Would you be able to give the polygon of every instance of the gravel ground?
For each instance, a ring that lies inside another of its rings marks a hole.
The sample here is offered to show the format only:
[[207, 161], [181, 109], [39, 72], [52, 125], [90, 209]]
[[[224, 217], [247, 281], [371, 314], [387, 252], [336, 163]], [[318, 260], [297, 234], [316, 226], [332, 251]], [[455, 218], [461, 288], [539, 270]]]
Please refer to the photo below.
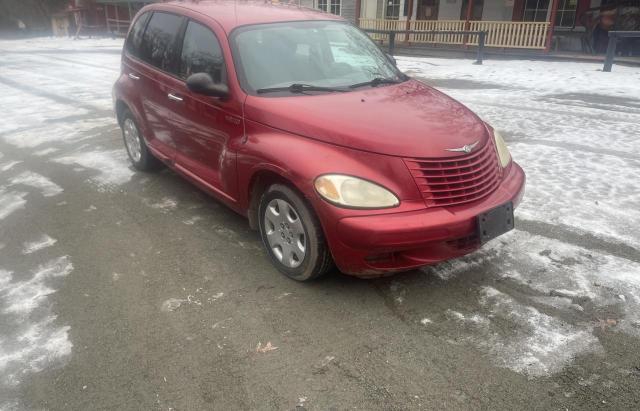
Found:
[[398, 58], [401, 69], [456, 97], [504, 133], [515, 157], [529, 174], [526, 199], [516, 213], [517, 229], [468, 257], [384, 279], [364, 281], [334, 273], [319, 281], [300, 285], [274, 271], [255, 232], [239, 217], [168, 170], [152, 174], [136, 173], [129, 167], [111, 108], [110, 88], [118, 74], [121, 40], [38, 40], [0, 41], [0, 288], [0, 410], [47, 409], [221, 409], [638, 409], [640, 405], [640, 127], [639, 70], [616, 66], [613, 73], [599, 73], [595, 64], [489, 61], [479, 68], [467, 60]]

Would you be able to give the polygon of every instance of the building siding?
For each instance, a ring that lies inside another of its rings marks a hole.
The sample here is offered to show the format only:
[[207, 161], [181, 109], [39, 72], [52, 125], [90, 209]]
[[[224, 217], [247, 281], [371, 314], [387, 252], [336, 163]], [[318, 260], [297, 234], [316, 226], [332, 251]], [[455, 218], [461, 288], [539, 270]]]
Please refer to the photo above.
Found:
[[[356, 0], [341, 0], [341, 16], [346, 19], [355, 24], [356, 22]], [[317, 9], [317, 0], [299, 0], [299, 5], [304, 7], [315, 8]]]

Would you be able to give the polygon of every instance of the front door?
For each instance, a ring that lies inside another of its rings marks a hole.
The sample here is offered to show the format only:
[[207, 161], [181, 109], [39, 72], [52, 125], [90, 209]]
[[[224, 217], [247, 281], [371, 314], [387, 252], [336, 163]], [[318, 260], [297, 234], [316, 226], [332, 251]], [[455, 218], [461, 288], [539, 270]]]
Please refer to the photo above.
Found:
[[173, 102], [169, 97], [173, 91], [172, 84], [176, 81], [174, 77], [177, 63], [178, 37], [185, 18], [174, 14], [162, 12], [154, 12], [147, 25], [140, 48], [140, 58], [147, 64], [138, 64], [136, 74], [139, 85], [142, 114], [149, 131], [145, 137], [149, 146], [164, 160], [172, 160], [175, 154], [176, 141], [173, 110]]
[[[484, 0], [473, 0], [470, 17], [469, 20], [474, 21], [478, 21], [482, 20], [483, 8], [484, 4]], [[461, 14], [460, 19], [465, 21], [467, 18], [469, 4], [469, 0], [462, 0]]]
[[417, 20], [437, 20], [438, 16], [438, 10], [439, 0], [419, 0], [417, 8]]
[[186, 86], [185, 80], [192, 74], [203, 72], [209, 74], [216, 83], [227, 83], [227, 71], [218, 37], [207, 27], [190, 19], [186, 27], [179, 64], [178, 76], [181, 80], [180, 88], [175, 91], [180, 100], [174, 102], [173, 109], [180, 122], [176, 138], [177, 148], [175, 163], [180, 170], [231, 202], [236, 198], [235, 152], [229, 149], [229, 143], [242, 138], [244, 133], [242, 118], [231, 109], [231, 101], [192, 93]]

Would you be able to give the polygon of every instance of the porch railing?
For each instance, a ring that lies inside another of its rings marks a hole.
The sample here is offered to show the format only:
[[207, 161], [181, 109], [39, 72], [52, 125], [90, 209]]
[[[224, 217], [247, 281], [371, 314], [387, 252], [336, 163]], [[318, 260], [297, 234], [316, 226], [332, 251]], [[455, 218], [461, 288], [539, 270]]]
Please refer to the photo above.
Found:
[[[521, 22], [499, 21], [470, 21], [470, 31], [483, 31], [487, 33], [486, 46], [493, 47], [535, 49], [545, 49], [549, 26], [550, 22]], [[477, 38], [470, 37], [468, 44], [477, 45]]]
[[[412, 20], [409, 24], [409, 30], [416, 31], [482, 31], [487, 33], [486, 47], [534, 49], [545, 49], [549, 26], [549, 22], [523, 22], [501, 21], [473, 21], [467, 22], [463, 20]], [[472, 45], [478, 45], [478, 36], [470, 35], [466, 37], [462, 34], [435, 35], [419, 33], [421, 34], [409, 34], [408, 38], [409, 42], [416, 43], [448, 44], [461, 45], [465, 44]], [[402, 31], [407, 30], [407, 22], [402, 20], [370, 19], [359, 19], [360, 27], [364, 29]], [[387, 34], [372, 34], [372, 38], [379, 40], [387, 40]]]
[[[364, 29], [368, 29], [384, 31], [395, 31], [406, 30], [406, 21], [401, 20], [379, 19], [368, 19], [360, 18], [359, 21], [359, 27]], [[371, 38], [377, 40], [388, 40], [388, 35], [380, 33], [371, 33]]]
[[[465, 21], [459, 20], [412, 20], [410, 23], [410, 30], [421, 31], [465, 31]], [[412, 34], [408, 37], [410, 42], [423, 43], [457, 44], [463, 44], [464, 40], [464, 35], [451, 33], [446, 35], [422, 34]], [[477, 37], [475, 41], [477, 42]]]

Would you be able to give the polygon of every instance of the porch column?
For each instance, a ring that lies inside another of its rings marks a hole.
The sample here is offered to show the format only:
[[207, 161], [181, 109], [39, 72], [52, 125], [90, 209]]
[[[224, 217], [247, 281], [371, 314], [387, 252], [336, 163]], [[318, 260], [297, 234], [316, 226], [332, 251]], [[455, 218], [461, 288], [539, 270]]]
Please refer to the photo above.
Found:
[[472, 17], [473, 4], [473, 0], [469, 0], [467, 9], [466, 18], [465, 29], [468, 30], [469, 22]]
[[[361, 11], [361, 1], [363, 0], [356, 0], [355, 5], [355, 23], [357, 27], [360, 27]], [[297, 2], [300, 3], [300, 0]]]
[[[473, 4], [473, 0], [468, 0], [468, 5], [466, 15], [465, 25], [464, 27], [465, 31], [469, 31], [470, 27], [470, 19], [472, 18]], [[466, 46], [468, 39], [468, 35], [464, 35], [463, 40], [463, 44]]]
[[117, 3], [115, 6], [115, 10], [116, 28], [117, 34], [120, 34], [120, 26], [119, 9], [118, 11], [119, 6]]
[[550, 17], [550, 22], [546, 41], [545, 52], [548, 53], [551, 48], [554, 28], [555, 26], [555, 22], [557, 14], [558, 4], [559, 6], [559, 0], [553, 0], [551, 12]]
[[109, 18], [108, 8], [109, 4], [105, 4], [104, 6], [105, 20], [107, 29], [107, 33], [110, 33], [111, 31], [110, 25]]
[[[411, 20], [413, 16], [413, 0], [406, 0], [404, 1], [408, 1], [408, 5], [407, 9], [408, 11], [406, 23], [406, 30], [411, 30]], [[409, 42], [409, 34], [405, 34], [405, 42]]]

